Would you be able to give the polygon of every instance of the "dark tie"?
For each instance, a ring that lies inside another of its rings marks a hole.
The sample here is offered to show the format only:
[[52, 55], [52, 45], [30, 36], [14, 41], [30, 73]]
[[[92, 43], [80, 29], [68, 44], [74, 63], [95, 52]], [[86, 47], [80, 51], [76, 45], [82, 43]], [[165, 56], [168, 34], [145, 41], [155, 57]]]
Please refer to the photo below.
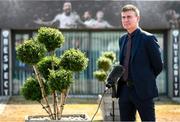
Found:
[[132, 35], [128, 34], [128, 40], [127, 44], [125, 57], [124, 61], [124, 65], [125, 71], [123, 76], [123, 80], [126, 81], [128, 79], [128, 75], [129, 63], [130, 56], [131, 50], [131, 36]]

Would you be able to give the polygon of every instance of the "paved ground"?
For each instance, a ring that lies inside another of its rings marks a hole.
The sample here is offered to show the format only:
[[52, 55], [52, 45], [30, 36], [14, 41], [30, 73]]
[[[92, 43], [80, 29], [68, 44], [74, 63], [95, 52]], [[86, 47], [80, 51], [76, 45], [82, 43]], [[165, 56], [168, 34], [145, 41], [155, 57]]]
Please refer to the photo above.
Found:
[[[46, 114], [42, 108], [39, 104], [35, 102], [31, 102], [27, 101], [20, 97], [11, 97], [6, 105], [6, 106], [4, 110], [0, 115], [0, 122], [24, 122], [24, 117], [27, 115], [39, 115]], [[156, 106], [155, 104], [157, 122], [180, 122], [180, 103], [174, 102], [170, 100], [167, 98], [160, 98], [160, 99], [156, 101]], [[97, 100], [93, 99], [85, 99], [87, 100], [81, 99], [69, 99], [71, 100], [67, 101], [67, 104], [64, 109], [64, 114], [83, 113], [87, 113], [87, 115], [91, 118], [97, 108]], [[95, 118], [95, 120], [100, 121], [102, 121], [102, 116], [100, 110]], [[140, 122], [138, 115], [137, 116], [137, 122]], [[3, 101], [2, 99], [1, 97], [1, 101]], [[0, 104], [3, 105], [5, 104]], [[0, 107], [1, 109], [1, 105]]]
[[[47, 113], [43, 110], [41, 105], [39, 103], [35, 102], [27, 101], [23, 99], [24, 98], [17, 96], [19, 97], [13, 96], [15, 97], [11, 97], [7, 103], [5, 108], [3, 112], [0, 115], [0, 122], [24, 122], [24, 120], [25, 116], [30, 115], [30, 116], [37, 115], [47, 115]], [[89, 117], [91, 119], [95, 112], [98, 106], [96, 101], [95, 98], [81, 99], [76, 99], [72, 98], [74, 99], [67, 100], [67, 104], [66, 104], [63, 112], [64, 116], [66, 114], [82, 114], [86, 113]], [[99, 122], [99, 120], [102, 120], [101, 111], [98, 111], [97, 116], [93, 119]]]
[[0, 100], [0, 114], [3, 112], [9, 99], [9, 97], [2, 97], [1, 95]]

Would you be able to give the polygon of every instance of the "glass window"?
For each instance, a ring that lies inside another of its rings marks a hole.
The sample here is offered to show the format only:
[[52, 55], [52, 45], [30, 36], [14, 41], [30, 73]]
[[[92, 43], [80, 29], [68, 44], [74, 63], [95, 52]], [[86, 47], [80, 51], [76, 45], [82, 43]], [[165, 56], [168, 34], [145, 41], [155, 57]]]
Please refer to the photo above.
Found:
[[26, 64], [21, 62], [22, 61], [17, 60], [15, 49], [15, 47], [19, 44], [20, 44], [25, 40], [29, 39], [30, 38], [30, 34], [26, 33], [18, 33], [14, 35], [14, 39], [16, 39], [12, 42], [15, 42], [14, 53], [13, 51], [14, 56], [13, 56], [16, 60], [13, 59], [12, 64], [13, 62], [12, 66], [13, 64], [13, 71], [12, 76], [13, 74], [12, 78], [13, 76], [12, 82], [13, 80], [12, 85], [12, 90], [13, 88], [12, 92], [14, 92], [11, 94], [16, 95], [18, 95], [20, 92], [20, 88], [25, 80], [27, 80], [25, 79], [33, 73], [32, 67], [31, 67]]
[[[166, 85], [165, 69], [163, 69], [163, 70], [157, 78], [157, 83], [156, 81], [158, 89], [160, 94], [162, 94], [166, 93], [166, 87], [167, 83]], [[164, 43], [163, 34], [155, 34], [156, 37], [158, 41], [158, 44], [160, 45], [161, 57], [163, 61], [164, 58]]]
[[[62, 47], [58, 48], [56, 51], [57, 56], [60, 57], [64, 51], [68, 49], [73, 48], [79, 49], [83, 51], [89, 59], [89, 63], [87, 69], [84, 71], [77, 73], [74, 74], [75, 81], [72, 85], [70, 90], [70, 94], [77, 94], [79, 95], [86, 94], [90, 95], [102, 93], [104, 89], [104, 85], [98, 81], [93, 77], [93, 73], [96, 69], [97, 71], [97, 66], [96, 62], [100, 55], [105, 51], [114, 51], [116, 54], [116, 60], [118, 63], [119, 59], [119, 37], [123, 35], [126, 32], [120, 31], [93, 31], [90, 30], [86, 31], [63, 31], [63, 33], [65, 37], [65, 42]], [[33, 73], [32, 67], [17, 60], [14, 52], [14, 58], [15, 58], [14, 62], [12, 62], [14, 67], [13, 70], [13, 94], [19, 94], [19, 90], [25, 79]], [[14, 34], [14, 38], [15, 46], [25, 40], [31, 38], [31, 35], [36, 35], [36, 32], [26, 33], [22, 32], [24, 33], [16, 33]], [[158, 90], [159, 88], [159, 93], [166, 93], [166, 87], [165, 70], [163, 70], [163, 71], [158, 77], [157, 82]], [[159, 42], [158, 42], [161, 48], [162, 58], [163, 60], [163, 54], [164, 50], [163, 43], [163, 34], [155, 34]], [[14, 51], [15, 52], [15, 48]]]

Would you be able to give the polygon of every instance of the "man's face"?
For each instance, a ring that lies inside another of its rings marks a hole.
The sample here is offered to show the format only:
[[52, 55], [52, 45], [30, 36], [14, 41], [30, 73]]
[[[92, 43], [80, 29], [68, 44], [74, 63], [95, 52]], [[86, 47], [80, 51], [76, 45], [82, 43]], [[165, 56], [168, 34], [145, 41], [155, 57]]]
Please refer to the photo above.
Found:
[[104, 13], [102, 11], [98, 11], [96, 15], [97, 20], [102, 20], [104, 16]]
[[91, 16], [89, 12], [88, 11], [84, 12], [84, 15], [83, 16], [85, 20], [87, 20], [91, 18]]
[[121, 12], [121, 17], [122, 25], [124, 28], [125, 29], [128, 31], [132, 32], [133, 31], [138, 27], [139, 19], [140, 17], [135, 14], [135, 12], [130, 10], [131, 11]]
[[71, 10], [72, 8], [70, 3], [64, 3], [63, 8], [63, 10], [67, 15], [71, 13]]

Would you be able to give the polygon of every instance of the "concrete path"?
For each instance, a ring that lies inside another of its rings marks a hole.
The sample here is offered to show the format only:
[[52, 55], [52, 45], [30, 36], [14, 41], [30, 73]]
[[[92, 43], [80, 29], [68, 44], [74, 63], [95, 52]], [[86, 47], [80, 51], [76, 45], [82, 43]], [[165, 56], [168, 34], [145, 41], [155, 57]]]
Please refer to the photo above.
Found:
[[10, 97], [8, 96], [0, 96], [0, 114], [3, 112]]

